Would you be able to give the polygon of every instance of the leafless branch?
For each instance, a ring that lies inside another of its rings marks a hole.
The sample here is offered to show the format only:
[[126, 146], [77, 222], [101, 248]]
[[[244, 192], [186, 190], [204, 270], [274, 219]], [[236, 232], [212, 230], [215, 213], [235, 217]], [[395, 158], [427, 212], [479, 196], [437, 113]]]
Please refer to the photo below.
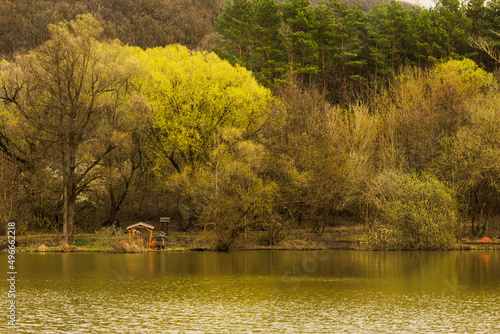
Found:
[[[490, 56], [495, 61], [500, 63], [500, 51], [493, 47], [489, 41], [485, 38], [483, 37], [478, 37], [474, 39], [473, 39], [471, 43], [472, 46], [480, 50], [481, 50]], [[493, 33], [499, 36], [500, 38], [500, 33], [494, 31], [490, 31]]]

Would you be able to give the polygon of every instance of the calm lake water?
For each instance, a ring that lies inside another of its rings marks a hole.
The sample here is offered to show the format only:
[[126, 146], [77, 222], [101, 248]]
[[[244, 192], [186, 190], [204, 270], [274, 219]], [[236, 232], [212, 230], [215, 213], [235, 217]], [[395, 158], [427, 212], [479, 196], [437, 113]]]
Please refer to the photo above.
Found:
[[[7, 327], [7, 283], [2, 283], [0, 333], [500, 333], [500, 251], [426, 252], [370, 252], [337, 250], [300, 252], [284, 251], [255, 251], [226, 253], [204, 252], [130, 254], [17, 254], [17, 311], [18, 323], [15, 329]], [[7, 275], [7, 256], [2, 253], [0, 269]]]

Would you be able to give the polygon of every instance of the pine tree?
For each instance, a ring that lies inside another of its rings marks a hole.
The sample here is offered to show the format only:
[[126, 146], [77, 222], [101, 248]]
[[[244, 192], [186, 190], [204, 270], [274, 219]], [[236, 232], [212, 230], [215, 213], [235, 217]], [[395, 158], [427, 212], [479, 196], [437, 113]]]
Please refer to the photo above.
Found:
[[314, 9], [315, 21], [315, 26], [313, 30], [313, 38], [318, 47], [318, 63], [317, 67], [320, 69], [321, 85], [323, 90], [327, 90], [328, 73], [331, 68], [331, 55], [334, 51], [334, 38], [337, 27], [331, 10], [322, 2]]
[[281, 6], [286, 27], [284, 35], [288, 46], [289, 61], [288, 66], [291, 80], [295, 82], [295, 77], [298, 76], [299, 82], [303, 83], [305, 74], [313, 74], [318, 72], [318, 68], [314, 65], [317, 54], [316, 52], [317, 46], [312, 37], [314, 28], [314, 16], [310, 6], [309, 0], [286, 0]]
[[255, 7], [255, 16], [254, 27], [252, 31], [252, 38], [254, 50], [251, 68], [260, 80], [268, 86], [272, 86], [273, 84], [285, 70], [285, 66], [283, 57], [284, 47], [281, 33], [282, 21], [281, 14], [278, 6], [274, 0], [257, 0], [254, 5]]
[[415, 19], [413, 19], [413, 36], [415, 37], [416, 47], [414, 56], [419, 67], [427, 67], [436, 63], [439, 58], [443, 57], [446, 53], [440, 45], [440, 42], [442, 38], [439, 34], [435, 21], [431, 18], [431, 12], [427, 9], [422, 9], [418, 8], [414, 12]]
[[361, 41], [358, 32], [364, 18], [364, 15], [359, 6], [352, 8], [345, 2], [338, 0], [333, 0], [326, 5], [332, 10], [334, 16], [336, 29], [335, 40], [335, 47], [336, 51], [334, 55], [340, 68], [342, 74], [341, 93], [341, 99], [344, 103], [348, 103], [348, 87], [351, 79], [360, 79], [355, 70], [362, 67], [363, 61], [358, 57], [361, 46]]
[[390, 37], [387, 31], [388, 22], [387, 17], [387, 8], [385, 5], [377, 4], [367, 16], [367, 25], [368, 41], [366, 55], [369, 75], [368, 76], [369, 79], [376, 88], [384, 81], [384, 78], [391, 77], [394, 73], [390, 63]]
[[438, 0], [435, 7], [432, 12], [434, 14], [433, 17], [438, 23], [438, 33], [443, 37], [442, 46], [446, 52], [446, 56], [449, 58], [462, 58], [467, 55], [467, 52], [470, 51], [468, 40], [471, 30], [471, 22], [465, 15], [463, 11], [459, 0]]
[[391, 0], [387, 5], [389, 24], [389, 28], [391, 48], [391, 64], [394, 70], [396, 71], [400, 70], [404, 63], [408, 54], [411, 54], [413, 47], [414, 41], [410, 38], [409, 21], [408, 13], [400, 3], [395, 0]]
[[238, 64], [242, 66], [247, 67], [250, 54], [251, 54], [251, 29], [253, 21], [254, 7], [253, 3], [248, 0], [233, 0], [235, 1], [226, 0], [220, 14], [215, 21], [215, 30], [220, 35], [216, 42], [216, 46], [212, 50], [221, 57], [228, 60], [232, 64]]

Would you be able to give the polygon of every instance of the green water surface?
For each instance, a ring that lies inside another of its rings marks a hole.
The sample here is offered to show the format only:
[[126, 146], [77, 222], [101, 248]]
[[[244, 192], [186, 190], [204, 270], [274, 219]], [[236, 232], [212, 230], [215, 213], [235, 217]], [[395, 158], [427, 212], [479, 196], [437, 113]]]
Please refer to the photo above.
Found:
[[[0, 333], [500, 333], [500, 251], [409, 252], [335, 251], [285, 251], [149, 253], [134, 254], [70, 253], [16, 254], [17, 273], [16, 278], [17, 326], [7, 326], [7, 283], [2, 284]], [[7, 255], [0, 255], [0, 269], [7, 274]]]

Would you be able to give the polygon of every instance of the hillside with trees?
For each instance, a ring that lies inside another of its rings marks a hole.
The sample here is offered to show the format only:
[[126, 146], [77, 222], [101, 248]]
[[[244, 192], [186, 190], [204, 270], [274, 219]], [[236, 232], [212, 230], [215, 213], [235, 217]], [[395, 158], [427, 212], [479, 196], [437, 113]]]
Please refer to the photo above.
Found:
[[203, 230], [210, 235], [214, 249], [229, 250], [250, 231], [260, 231], [267, 246], [279, 243], [288, 229], [301, 228], [321, 236], [327, 228], [346, 218], [364, 224], [364, 246], [376, 249], [450, 249], [461, 237], [498, 236], [500, 231], [500, 100], [499, 88], [500, 2], [440, 0], [432, 9], [406, 6], [394, 1], [375, 5], [369, 10], [335, 0], [312, 4], [307, 0], [166, 1], [105, 1], [91, 0], [13, 1], [0, 1], [0, 216], [2, 230], [8, 221], [17, 221], [18, 233], [58, 232], [64, 245], [73, 243], [75, 234], [96, 231], [118, 219], [125, 221], [155, 221], [161, 216], [171, 216], [177, 229], [193, 233]]
[[118, 39], [125, 44], [147, 48], [177, 43], [192, 49], [206, 50], [210, 49], [210, 37], [214, 34], [213, 21], [218, 14], [224, 0], [141, 0], [135, 1], [113, 0], [43, 0], [39, 1], [29, 0], [1, 0], [0, 5], [0, 54], [10, 56], [18, 52], [24, 52], [35, 47], [50, 38], [50, 33], [47, 26], [65, 20], [69, 21], [75, 19], [76, 15], [90, 14], [100, 21], [104, 30], [103, 34], [107, 38]]

